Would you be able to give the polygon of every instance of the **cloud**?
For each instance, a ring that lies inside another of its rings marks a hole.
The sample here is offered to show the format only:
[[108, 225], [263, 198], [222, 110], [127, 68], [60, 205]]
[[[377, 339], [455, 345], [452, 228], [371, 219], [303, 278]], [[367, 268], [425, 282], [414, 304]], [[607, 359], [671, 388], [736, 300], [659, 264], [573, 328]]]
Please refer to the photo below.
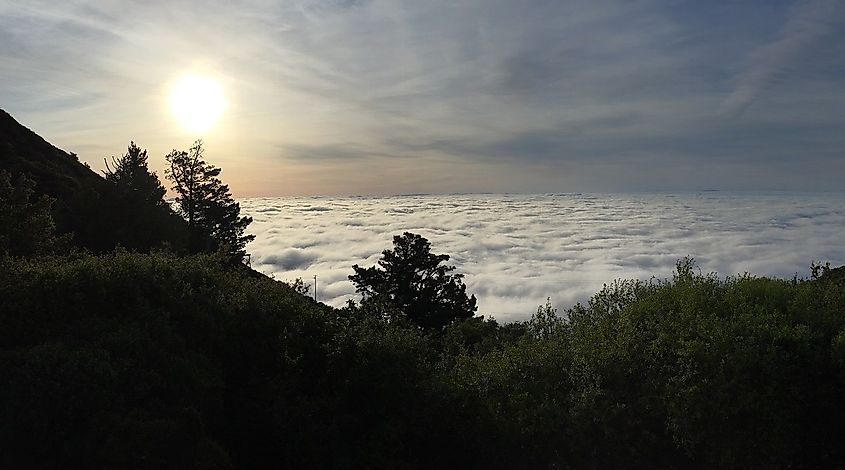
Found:
[[[119, 152], [131, 138], [150, 150], [151, 162], [161, 173], [164, 153], [193, 141], [167, 113], [168, 84], [184, 72], [209, 73], [221, 80], [230, 106], [214, 133], [205, 139], [209, 158], [225, 169], [224, 177], [237, 194], [376, 194], [493, 191], [602, 191], [702, 187], [778, 189], [839, 188], [844, 115], [841, 9], [835, 0], [800, 1], [791, 10], [781, 2], [679, 2], [608, 0], [585, 2], [482, 0], [420, 2], [407, 0], [254, 0], [239, 2], [173, 0], [164, 2], [8, 0], [0, 4], [0, 55], [4, 108], [51, 141], [99, 168], [103, 157]], [[761, 177], [760, 161], [774, 161]], [[742, 113], [743, 119], [724, 119], [726, 114]]]
[[270, 255], [257, 260], [256, 263], [266, 269], [274, 270], [272, 271], [302, 269], [307, 269], [318, 256], [312, 253], [307, 252], [301, 249], [294, 248], [283, 250], [278, 254]]
[[834, 25], [843, 9], [840, 0], [802, 0], [795, 3], [790, 9], [788, 17], [776, 40], [754, 50], [750, 55], [748, 68], [738, 76], [735, 88], [722, 105], [724, 111], [727, 115], [734, 116], [740, 115], [777, 81], [781, 81], [793, 72], [793, 62], [807, 49], [834, 29]]
[[[811, 261], [830, 261], [833, 265], [845, 264], [845, 244], [840, 235], [845, 222], [843, 193], [807, 195], [704, 192], [681, 195], [610, 195], [578, 194], [410, 196], [378, 198], [261, 198], [240, 200], [243, 212], [256, 218], [249, 230], [258, 236], [247, 248], [256, 268], [281, 280], [310, 279], [317, 274], [319, 299], [338, 307], [357, 295], [348, 279], [352, 265], [373, 266], [384, 249], [392, 248], [392, 237], [408, 230], [430, 239], [433, 252], [452, 255], [450, 261], [464, 277], [469, 291], [479, 297], [479, 314], [492, 315], [503, 321], [527, 319], [548, 296], [556, 306], [564, 308], [585, 301], [603, 285], [617, 278], [669, 277], [678, 259], [688, 255], [695, 257], [701, 270], [726, 275], [745, 273], [781, 276], [806, 275]], [[313, 212], [314, 206], [329, 209]]]

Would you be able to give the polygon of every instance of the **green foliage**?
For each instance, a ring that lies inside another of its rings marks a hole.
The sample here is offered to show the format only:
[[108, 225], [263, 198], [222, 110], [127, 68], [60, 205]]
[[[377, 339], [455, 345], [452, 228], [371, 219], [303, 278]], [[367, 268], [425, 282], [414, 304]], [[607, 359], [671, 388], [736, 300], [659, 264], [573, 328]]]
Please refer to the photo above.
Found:
[[845, 286], [824, 279], [786, 281], [745, 276], [725, 279], [696, 273], [692, 259], [682, 260], [672, 281], [619, 281], [603, 288], [586, 306], [576, 305], [561, 318], [548, 303], [525, 325], [525, 334], [519, 342], [503, 342], [493, 349], [460, 349], [443, 360], [443, 374], [475, 405], [479, 420], [490, 421], [502, 465], [534, 467], [615, 468], [657, 467], [662, 468], [832, 468], [842, 466], [845, 456], [838, 441], [843, 432], [845, 412], [840, 404], [845, 397]]
[[845, 389], [845, 285], [828, 279], [782, 280], [746, 276], [726, 278], [697, 273], [691, 260], [682, 260], [672, 280], [618, 281], [606, 286], [588, 302], [559, 314], [548, 301], [529, 321], [503, 324], [476, 316], [451, 322], [440, 334], [431, 334], [403, 315], [382, 316], [387, 306], [368, 303], [339, 311], [315, 302], [288, 285], [232, 267], [226, 255], [208, 254], [180, 257], [164, 252], [142, 255], [120, 250], [111, 254], [3, 259], [0, 275], [0, 467], [391, 468], [840, 468], [845, 460], [839, 437], [843, 434]]
[[456, 267], [440, 264], [449, 260], [449, 255], [435, 255], [430, 252], [430, 243], [423, 237], [406, 231], [402, 236], [393, 236], [394, 250], [384, 250], [377, 266], [362, 268], [357, 265], [352, 266], [356, 274], [348, 276], [363, 297], [362, 303], [383, 308], [384, 314], [391, 318], [403, 317], [426, 330], [440, 332], [453, 321], [472, 317], [477, 308], [475, 296], [467, 297], [461, 274], [450, 274]]
[[222, 250], [234, 258], [241, 259], [245, 254], [244, 247], [255, 235], [244, 235], [245, 228], [252, 222], [252, 217], [241, 217], [239, 204], [232, 199], [228, 186], [223, 184], [219, 178], [221, 170], [204, 161], [202, 143], [198, 139], [188, 151], [174, 150], [165, 157], [169, 165], [165, 176], [173, 182], [173, 188], [177, 193], [176, 201], [179, 214], [188, 222], [190, 250], [195, 253]]
[[565, 321], [557, 315], [557, 310], [552, 305], [548, 298], [546, 304], [538, 307], [537, 312], [533, 314], [527, 325], [529, 334], [536, 339], [541, 339], [558, 337], [563, 334], [566, 327]]
[[29, 256], [47, 254], [53, 252], [67, 243], [69, 237], [61, 237], [57, 236], [51, 212], [53, 201], [47, 196], [34, 197], [35, 182], [23, 175], [18, 176], [13, 183], [11, 173], [0, 169], [0, 257], [7, 256]]
[[[462, 461], [461, 436], [439, 420], [450, 413], [439, 394], [433, 371], [437, 356], [429, 340], [411, 325], [348, 315], [312, 301], [280, 282], [232, 268], [227, 257], [209, 254], [181, 258], [168, 253], [138, 254], [120, 251], [105, 256], [77, 255], [66, 257], [7, 260], [0, 271], [0, 325], [0, 468], [75, 466], [100, 467], [189, 467], [194, 466], [277, 467], [428, 468]], [[448, 444], [451, 448], [434, 454], [429, 451]], [[436, 434], [428, 430], [443, 426]]]
[[455, 357], [462, 353], [481, 353], [488, 352], [500, 346], [504, 343], [516, 341], [524, 332], [520, 330], [509, 335], [509, 328], [504, 328], [494, 319], [485, 319], [482, 315], [461, 321], [454, 322], [448, 326], [442, 340], [444, 353], [449, 357]]
[[571, 363], [567, 339], [562, 330], [553, 329], [554, 334], [537, 336], [535, 332], [548, 330], [548, 311], [541, 308], [541, 312], [524, 325], [522, 336], [514, 341], [504, 341], [489, 351], [465, 352], [454, 358], [454, 365], [444, 371], [452, 385], [474, 409], [484, 427], [485, 438], [492, 440], [486, 452], [493, 452], [492, 465], [502, 468], [552, 468], [566, 466], [569, 447], [567, 439]]
[[[0, 298], [4, 298], [0, 316], [0, 376], [4, 377], [0, 392], [0, 466], [8, 468], [70, 464], [98, 467], [194, 466], [201, 456], [224, 456], [215, 463], [225, 463], [232, 455], [241, 461], [249, 443], [240, 442], [267, 418], [264, 412], [283, 402], [285, 382], [293, 379], [291, 365], [281, 358], [296, 357], [307, 369], [313, 362], [312, 344], [299, 338], [318, 338], [308, 318], [325, 309], [295, 293], [282, 283], [228, 271], [226, 260], [212, 255], [178, 258], [168, 254], [139, 255], [119, 252], [109, 256], [8, 260], [0, 274]], [[280, 441], [285, 433], [272, 435], [273, 424], [259, 430]], [[331, 325], [316, 323], [317, 330]]]
[[[836, 365], [831, 360], [833, 339], [845, 325], [845, 290], [840, 286], [824, 285], [814, 281], [793, 282], [747, 277], [719, 279], [714, 275], [694, 274], [691, 260], [683, 260], [672, 282], [628, 282], [611, 285], [596, 295], [588, 308], [577, 308], [570, 312], [573, 359], [577, 369], [576, 388], [582, 390], [573, 405], [577, 436], [585, 440], [582, 449], [595, 449], [580, 456], [581, 460], [611, 467], [632, 461], [663, 461], [665, 465], [688, 466], [693, 462], [711, 468], [804, 466], [814, 468], [830, 466], [844, 458], [830, 437], [841, 433], [843, 414], [835, 402], [845, 398]], [[608, 440], [616, 442], [616, 453], [599, 453], [590, 442]], [[811, 451], [823, 447], [824, 453]]]

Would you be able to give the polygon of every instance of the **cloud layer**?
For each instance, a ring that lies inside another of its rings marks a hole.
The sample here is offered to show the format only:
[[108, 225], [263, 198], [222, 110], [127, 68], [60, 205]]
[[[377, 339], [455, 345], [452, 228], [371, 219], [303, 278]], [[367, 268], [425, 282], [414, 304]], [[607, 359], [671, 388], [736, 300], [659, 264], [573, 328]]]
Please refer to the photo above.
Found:
[[392, 248], [392, 236], [409, 230], [429, 238], [435, 253], [448, 253], [458, 272], [465, 273], [468, 290], [479, 298], [479, 314], [492, 315], [503, 321], [525, 320], [548, 296], [556, 306], [565, 307], [586, 299], [611, 279], [663, 277], [670, 275], [678, 258], [693, 255], [704, 272], [715, 271], [723, 275], [745, 273], [781, 276], [806, 275], [811, 261], [829, 261], [835, 265], [845, 264], [845, 240], [840, 236], [845, 223], [845, 195], [839, 193], [808, 195], [784, 194], [735, 194], [709, 192], [683, 195], [604, 195], [580, 194], [518, 195], [474, 195], [326, 198], [257, 198], [241, 200], [242, 211], [255, 219], [249, 230], [258, 237], [248, 247], [254, 268], [283, 280], [300, 278], [310, 283], [317, 274], [319, 300], [338, 306], [355, 297], [353, 285], [347, 280], [352, 265], [373, 266], [384, 249]]

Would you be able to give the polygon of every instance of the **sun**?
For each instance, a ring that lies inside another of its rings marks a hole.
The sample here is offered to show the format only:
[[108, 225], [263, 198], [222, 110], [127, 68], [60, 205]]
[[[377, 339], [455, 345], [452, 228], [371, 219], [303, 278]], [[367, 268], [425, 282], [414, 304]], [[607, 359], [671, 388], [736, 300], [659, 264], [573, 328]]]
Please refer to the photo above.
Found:
[[186, 75], [177, 81], [171, 90], [170, 99], [171, 112], [187, 131], [198, 134], [203, 134], [209, 131], [221, 116], [226, 107], [226, 102], [222, 89], [216, 80], [208, 76], [196, 75]]

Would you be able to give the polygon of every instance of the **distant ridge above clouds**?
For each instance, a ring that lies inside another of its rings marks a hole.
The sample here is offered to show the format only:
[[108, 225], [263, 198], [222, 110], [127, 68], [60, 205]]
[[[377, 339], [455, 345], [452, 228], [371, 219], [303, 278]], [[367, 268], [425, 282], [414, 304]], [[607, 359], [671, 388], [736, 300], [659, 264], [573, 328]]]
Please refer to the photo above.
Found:
[[807, 275], [812, 261], [829, 261], [834, 265], [845, 264], [845, 240], [840, 236], [845, 223], [845, 193], [793, 194], [740, 194], [721, 192], [703, 192], [698, 194], [610, 195], [583, 194], [406, 196], [374, 198], [258, 198], [241, 200], [242, 211], [255, 219], [249, 230], [258, 236], [248, 247], [254, 268], [281, 280], [293, 280], [299, 277], [310, 283], [318, 275], [318, 297], [336, 307], [355, 297], [353, 285], [347, 280], [352, 264], [372, 265], [391, 244], [392, 236], [409, 230], [430, 239], [433, 252], [449, 254], [458, 272], [465, 273], [468, 290], [479, 298], [479, 314], [492, 315], [501, 321], [526, 320], [548, 296], [556, 306], [565, 308], [586, 300], [604, 284], [618, 278], [669, 277], [678, 259], [691, 254], [703, 271], [715, 271], [722, 275], [745, 273], [788, 277]]

